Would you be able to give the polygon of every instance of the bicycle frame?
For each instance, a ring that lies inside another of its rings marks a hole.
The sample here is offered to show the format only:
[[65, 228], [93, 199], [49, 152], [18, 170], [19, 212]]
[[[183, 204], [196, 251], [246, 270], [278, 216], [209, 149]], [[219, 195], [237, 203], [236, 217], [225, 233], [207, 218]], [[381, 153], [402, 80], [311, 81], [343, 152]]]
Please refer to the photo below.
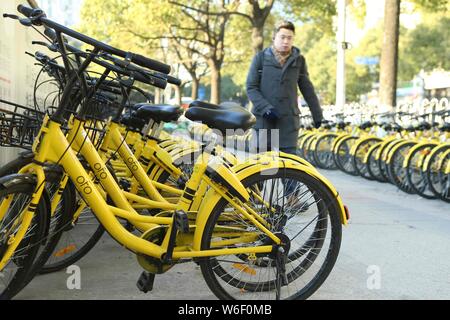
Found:
[[[132, 251], [161, 259], [167, 248], [169, 234], [174, 218], [169, 218], [139, 215], [131, 206], [124, 195], [123, 191], [118, 187], [92, 143], [86, 137], [81, 122], [74, 126], [67, 138], [61, 130], [59, 124], [47, 118], [34, 145], [35, 157], [35, 162], [23, 168], [19, 173], [34, 173], [37, 177], [37, 185], [41, 186], [35, 191], [31, 204], [27, 209], [26, 216], [31, 222], [32, 214], [32, 207], [37, 204], [42, 194], [45, 177], [41, 164], [45, 162], [59, 163], [74, 182], [77, 189], [91, 208], [101, 223], [114, 239]], [[231, 198], [223, 188], [212, 181], [204, 175], [210, 157], [209, 153], [204, 153], [196, 163], [194, 173], [188, 182], [184, 193], [178, 204], [149, 200], [144, 198], [147, 205], [168, 210], [183, 210], [188, 211], [191, 204], [189, 191], [196, 190], [203, 178], [217, 194], [226, 199], [236, 210], [273, 240], [275, 244], [279, 244], [281, 240], [266, 228], [267, 223], [250, 208]], [[204, 251], [199, 250], [204, 226], [208, 217], [203, 214], [196, 217], [196, 225], [192, 247], [198, 249], [184, 251], [174, 250], [173, 259], [248, 253], [269, 253], [272, 249], [271, 245], [267, 246], [226, 249], [220, 249]], [[168, 225], [169, 229], [161, 247], [136, 236], [126, 230], [115, 216], [128, 220], [134, 223], [144, 223], [149, 228], [155, 225]], [[118, 207], [109, 206], [78, 159], [76, 154], [69, 144], [70, 138], [74, 138], [75, 147], [82, 145], [81, 150], [85, 149], [86, 159], [93, 169], [94, 173]], [[248, 200], [249, 195], [234, 174], [230, 173], [227, 178], [235, 187], [242, 186], [240, 192], [244, 195], [244, 199]], [[219, 166], [217, 170], [222, 174], [226, 174], [228, 170], [225, 166]], [[133, 195], [133, 199], [139, 200], [137, 196]], [[10, 256], [5, 255], [4, 260]], [[248, 233], [243, 236], [248, 237]]]

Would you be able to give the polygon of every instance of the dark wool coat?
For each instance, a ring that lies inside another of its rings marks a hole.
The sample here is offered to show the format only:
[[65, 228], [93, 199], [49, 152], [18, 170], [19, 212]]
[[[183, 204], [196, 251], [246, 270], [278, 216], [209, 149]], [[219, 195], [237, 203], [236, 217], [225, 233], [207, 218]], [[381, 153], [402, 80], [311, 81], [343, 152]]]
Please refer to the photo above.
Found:
[[[322, 120], [322, 111], [312, 83], [309, 79], [305, 58], [300, 53], [299, 48], [293, 47], [291, 55], [283, 66], [280, 65], [273, 53], [272, 48], [267, 48], [257, 54], [253, 59], [247, 79], [247, 95], [253, 106], [252, 113], [258, 118], [254, 129], [279, 129], [280, 148], [289, 148], [296, 147], [299, 128], [299, 117], [300, 111], [298, 106], [297, 87], [298, 86], [310, 109], [315, 122]], [[262, 116], [271, 108], [275, 108], [281, 116], [279, 120], [275, 121], [269, 121]]]

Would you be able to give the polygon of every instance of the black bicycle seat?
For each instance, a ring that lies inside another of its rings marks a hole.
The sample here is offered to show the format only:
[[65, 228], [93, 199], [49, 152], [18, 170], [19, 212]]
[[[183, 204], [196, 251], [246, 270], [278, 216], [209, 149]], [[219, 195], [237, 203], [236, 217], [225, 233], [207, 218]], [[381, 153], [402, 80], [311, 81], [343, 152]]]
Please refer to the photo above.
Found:
[[183, 111], [182, 107], [172, 105], [162, 104], [155, 104], [157, 105], [142, 103], [134, 106], [139, 108], [132, 114], [136, 117], [144, 119], [148, 122], [151, 118], [156, 122], [167, 122], [176, 121], [182, 115]]
[[[256, 123], [256, 119], [252, 113], [241, 107], [235, 107], [231, 108], [210, 104], [207, 105], [213, 106], [208, 108], [202, 107], [196, 107], [191, 105], [184, 115], [190, 120], [204, 123], [210, 128], [219, 130], [226, 135], [235, 133], [227, 132], [227, 129], [232, 130], [241, 129], [245, 131], [251, 128]], [[203, 106], [206, 103], [202, 103]]]

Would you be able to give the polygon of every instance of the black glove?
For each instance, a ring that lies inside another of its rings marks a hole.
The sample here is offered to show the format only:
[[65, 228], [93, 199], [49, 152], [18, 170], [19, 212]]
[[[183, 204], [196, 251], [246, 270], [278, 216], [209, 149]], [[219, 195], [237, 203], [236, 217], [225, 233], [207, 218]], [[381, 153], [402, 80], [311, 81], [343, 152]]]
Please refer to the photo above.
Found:
[[279, 119], [280, 117], [279, 113], [277, 112], [275, 108], [271, 108], [262, 116], [266, 119], [270, 121], [274, 121]]
[[320, 120], [314, 122], [314, 127], [317, 129], [321, 127], [322, 121]]

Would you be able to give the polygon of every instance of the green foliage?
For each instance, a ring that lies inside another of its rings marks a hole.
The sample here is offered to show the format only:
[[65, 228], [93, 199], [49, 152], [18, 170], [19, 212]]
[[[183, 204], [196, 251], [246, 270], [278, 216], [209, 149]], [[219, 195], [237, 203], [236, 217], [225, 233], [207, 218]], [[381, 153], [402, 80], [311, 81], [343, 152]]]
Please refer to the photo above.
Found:
[[404, 42], [401, 43], [400, 58], [401, 63], [399, 67], [401, 80], [409, 80], [421, 70], [428, 71], [439, 68], [450, 70], [450, 38], [448, 30], [450, 30], [450, 17], [431, 15], [426, 19], [413, 30], [409, 31], [405, 36]]
[[336, 75], [336, 46], [334, 38], [330, 35], [320, 36], [315, 30], [314, 24], [306, 24], [299, 29], [298, 36], [299, 38], [296, 42], [296, 46], [300, 47], [301, 52], [305, 57], [307, 64], [310, 78], [320, 98], [322, 104], [326, 104], [333, 103], [335, 99]]
[[[118, 47], [174, 63], [190, 59], [199, 60], [199, 56], [191, 57], [185, 52], [181, 52], [181, 59], [168, 49], [173, 47], [174, 43], [166, 43], [167, 48], [163, 51], [161, 41], [158, 37], [174, 32], [181, 37], [205, 40], [204, 35], [188, 29], [194, 28], [194, 24], [182, 14], [179, 7], [170, 4], [168, 0], [90, 0], [84, 2], [81, 15], [82, 21], [78, 29], [82, 32]], [[336, 14], [336, 0], [279, 0], [266, 21], [264, 47], [270, 46], [274, 22], [283, 18], [290, 19], [296, 23], [296, 38], [295, 45], [300, 48], [306, 59], [311, 79], [323, 103], [334, 103], [335, 96], [336, 50], [336, 42], [333, 27], [333, 20]], [[450, 18], [448, 17], [449, 1], [443, 0], [402, 0], [414, 4], [413, 9], [422, 13], [422, 21], [414, 30], [400, 29], [398, 81], [409, 81], [422, 70], [428, 71], [438, 68], [450, 69], [450, 39], [448, 31], [450, 27]], [[245, 82], [253, 54], [251, 42], [251, 26], [249, 20], [239, 15], [233, 15], [226, 28], [225, 41], [225, 57], [222, 67], [222, 99], [227, 100], [245, 96]], [[356, 57], [380, 57], [383, 30], [382, 23], [367, 33], [358, 45], [346, 52], [346, 84], [348, 100], [358, 100], [360, 95], [368, 92], [379, 77], [379, 65], [369, 67], [355, 63]], [[366, 14], [365, 4], [363, 0], [348, 1], [348, 12], [358, 24], [362, 23]], [[206, 3], [201, 0], [192, 0], [185, 3], [196, 6]], [[249, 7], [246, 1], [241, 1], [243, 12], [248, 13]], [[203, 85], [209, 85], [209, 79], [203, 79]]]
[[412, 2], [417, 6], [419, 10], [423, 10], [427, 13], [433, 13], [437, 11], [448, 11], [450, 8], [450, 4], [448, 0], [413, 0], [409, 1]]
[[303, 23], [315, 23], [318, 32], [329, 34], [333, 34], [333, 17], [336, 16], [336, 1], [334, 0], [279, 0], [283, 6], [284, 12], [287, 17], [295, 21], [299, 21]]
[[[241, 91], [245, 92], [245, 84], [249, 68], [254, 55], [254, 54], [251, 44], [251, 26], [248, 20], [235, 15], [230, 21], [230, 23], [227, 28], [227, 33], [225, 41], [225, 46], [226, 54], [222, 72], [223, 75], [231, 77], [234, 83], [235, 83], [241, 87]], [[274, 13], [269, 16], [266, 22], [264, 37], [264, 47], [270, 46], [272, 42], [272, 30], [276, 21], [280, 19], [280, 16]]]

